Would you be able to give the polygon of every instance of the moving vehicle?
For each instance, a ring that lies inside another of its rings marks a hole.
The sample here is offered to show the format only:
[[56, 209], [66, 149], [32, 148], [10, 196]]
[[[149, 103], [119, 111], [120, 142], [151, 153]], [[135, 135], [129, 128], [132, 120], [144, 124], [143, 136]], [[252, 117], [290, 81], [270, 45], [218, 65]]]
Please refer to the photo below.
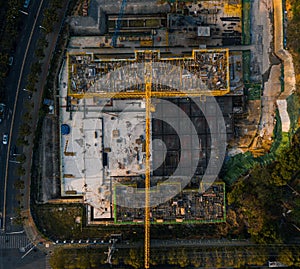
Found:
[[11, 66], [13, 65], [14, 58], [15, 57], [11, 56], [9, 58], [9, 64], [8, 62], [9, 66]]
[[0, 104], [0, 123], [3, 121], [4, 117], [5, 108], [5, 104], [1, 103]]
[[3, 134], [3, 140], [2, 141], [4, 145], [7, 145], [8, 141], [8, 134]]
[[28, 7], [30, 3], [30, 0], [25, 0], [23, 7], [25, 8], [29, 8]]

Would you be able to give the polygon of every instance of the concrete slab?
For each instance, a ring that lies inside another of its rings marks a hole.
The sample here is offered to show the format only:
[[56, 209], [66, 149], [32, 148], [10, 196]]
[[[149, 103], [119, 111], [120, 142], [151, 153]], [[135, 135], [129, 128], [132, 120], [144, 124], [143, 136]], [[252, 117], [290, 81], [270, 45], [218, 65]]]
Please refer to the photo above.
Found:
[[286, 99], [282, 100], [276, 100], [278, 108], [280, 117], [281, 119], [282, 128], [282, 132], [289, 132], [290, 126], [290, 119], [289, 115], [287, 111], [287, 103]]

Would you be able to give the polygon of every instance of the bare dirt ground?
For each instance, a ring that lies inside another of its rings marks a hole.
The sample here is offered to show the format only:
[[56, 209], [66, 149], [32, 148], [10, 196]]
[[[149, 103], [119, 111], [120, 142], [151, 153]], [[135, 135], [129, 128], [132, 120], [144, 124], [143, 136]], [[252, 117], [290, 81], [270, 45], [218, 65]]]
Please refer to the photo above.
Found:
[[[236, 146], [242, 150], [242, 152], [247, 151], [251, 145], [255, 136], [256, 136], [260, 118], [256, 115], [261, 115], [261, 101], [259, 100], [254, 100], [252, 101], [248, 101], [248, 115], [246, 119], [242, 119], [239, 124], [236, 124], [237, 129], [238, 127], [239, 133], [239, 138]], [[240, 153], [240, 151], [235, 151], [236, 153]]]
[[[268, 135], [267, 140], [270, 140], [274, 127], [274, 118], [276, 106], [275, 105], [276, 99], [280, 93], [280, 89], [275, 91], [270, 90], [278, 82], [280, 77], [276, 78], [277, 72], [272, 71], [271, 64], [270, 54], [272, 51], [273, 45], [272, 20], [271, 22], [273, 8], [273, 4], [272, 0], [255, 0], [250, 4], [252, 5], [251, 10], [251, 25], [252, 43], [254, 47], [251, 50], [252, 55], [250, 71], [251, 69], [251, 78], [253, 82], [263, 83], [264, 87], [263, 92], [263, 96], [261, 100], [253, 101], [249, 101], [248, 104], [247, 119], [243, 119], [239, 125], [239, 139], [236, 146], [245, 152], [254, 148], [256, 151], [262, 134]], [[278, 70], [277, 66], [274, 70]], [[275, 78], [276, 81], [271, 81]]]
[[[249, 123], [253, 122], [253, 126], [247, 126], [246, 121], [242, 128], [248, 132], [241, 133], [242, 137], [239, 142], [239, 147], [245, 151], [250, 150], [254, 152], [258, 149], [262, 149], [261, 154], [266, 151], [271, 147], [271, 142], [273, 138], [273, 132], [275, 125], [275, 111], [278, 106], [282, 124], [282, 131], [286, 132], [289, 131], [290, 123], [289, 117], [287, 113], [287, 107], [286, 98], [295, 91], [296, 85], [295, 75], [293, 63], [293, 59], [290, 53], [283, 48], [283, 35], [282, 0], [254, 0], [252, 3], [252, 19], [251, 24], [252, 42], [255, 47], [252, 51], [252, 63], [251, 61], [252, 81], [263, 82], [263, 95], [261, 101], [261, 111], [255, 106], [248, 105], [248, 115], [247, 119]], [[276, 59], [276, 57], [282, 60], [284, 68], [284, 92], [281, 92], [281, 84], [280, 79], [281, 75], [281, 66]], [[254, 118], [252, 122], [251, 118], [259, 117], [260, 114], [260, 123], [259, 121], [257, 132], [252, 131], [256, 122]]]
[[273, 65], [271, 68], [269, 79], [264, 85], [264, 92], [262, 98], [262, 111], [260, 124], [259, 129], [259, 136], [264, 138], [268, 140], [272, 140], [273, 132], [275, 125], [275, 119], [276, 101], [279, 96], [281, 92], [281, 85], [280, 81], [281, 69], [281, 65]]
[[261, 75], [268, 71], [270, 67], [270, 63], [269, 54], [272, 48], [272, 37], [273, 39], [272, 30], [272, 26], [270, 16], [270, 12], [272, 12], [272, 0], [254, 0], [252, 3], [252, 19], [251, 24], [252, 42], [255, 46], [255, 49], [252, 50], [253, 57], [252, 66], [252, 70], [255, 80], [261, 81]]
[[[263, 96], [261, 102], [261, 114], [258, 132], [259, 137], [264, 137], [268, 140], [270, 140], [272, 136], [274, 127], [274, 119], [276, 107], [275, 104], [276, 100], [280, 93], [280, 83], [279, 79], [280, 75], [280, 65], [275, 66], [271, 66], [270, 53], [273, 49], [273, 40], [272, 21], [271, 21], [273, 9], [273, 0], [254, 0], [252, 12], [253, 12], [252, 36], [253, 35], [256, 48], [253, 52], [253, 56], [257, 59], [260, 69], [260, 73], [262, 76], [266, 75], [267, 81], [263, 81]], [[254, 109], [253, 113], [258, 113]], [[270, 70], [269, 76], [267, 75]]]

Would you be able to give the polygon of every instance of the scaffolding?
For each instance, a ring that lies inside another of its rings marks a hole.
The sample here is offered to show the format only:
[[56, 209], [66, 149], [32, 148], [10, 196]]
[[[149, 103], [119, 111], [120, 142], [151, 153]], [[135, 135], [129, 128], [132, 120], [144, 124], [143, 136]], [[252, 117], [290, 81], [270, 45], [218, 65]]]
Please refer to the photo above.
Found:
[[[220, 96], [226, 94], [230, 91], [229, 76], [229, 49], [201, 49], [193, 51], [191, 57], [175, 57], [161, 58], [159, 50], [151, 50], [153, 66], [152, 71], [153, 82], [151, 88], [151, 97], [180, 97], [206, 95]], [[145, 76], [141, 71], [141, 64], [145, 63], [145, 55], [147, 55], [147, 50], [137, 50], [134, 58], [114, 59], [107, 59], [101, 58], [96, 54], [86, 52], [84, 53], [68, 54], [67, 58], [69, 71], [68, 86], [68, 95], [75, 98], [90, 98], [96, 96], [102, 98], [112, 98], [116, 99], [121, 98], [145, 98], [146, 86], [144, 82]], [[174, 76], [171, 75], [175, 73], [179, 80], [174, 84]], [[168, 85], [175, 85], [173, 88]]]

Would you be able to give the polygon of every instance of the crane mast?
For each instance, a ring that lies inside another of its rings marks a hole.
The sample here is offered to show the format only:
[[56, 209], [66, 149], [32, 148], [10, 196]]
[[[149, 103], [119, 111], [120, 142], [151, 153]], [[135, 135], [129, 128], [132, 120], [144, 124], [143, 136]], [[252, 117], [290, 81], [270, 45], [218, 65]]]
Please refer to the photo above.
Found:
[[127, 0], [122, 0], [122, 2], [119, 14], [117, 21], [115, 30], [114, 34], [112, 38], [111, 45], [112, 47], [116, 47], [117, 43], [117, 39], [120, 31], [122, 19], [127, 2]]
[[[150, 163], [151, 153], [150, 149], [151, 133], [151, 99], [152, 77], [152, 58], [150, 62], [145, 62], [145, 78], [144, 76], [145, 87], [146, 117], [146, 163], [145, 186], [145, 221], [144, 225], [145, 233], [144, 245], [145, 249], [144, 251], [145, 259], [145, 263], [144, 265], [146, 269], [149, 268], [150, 252]], [[152, 57], [152, 52], [148, 52], [149, 56]]]

